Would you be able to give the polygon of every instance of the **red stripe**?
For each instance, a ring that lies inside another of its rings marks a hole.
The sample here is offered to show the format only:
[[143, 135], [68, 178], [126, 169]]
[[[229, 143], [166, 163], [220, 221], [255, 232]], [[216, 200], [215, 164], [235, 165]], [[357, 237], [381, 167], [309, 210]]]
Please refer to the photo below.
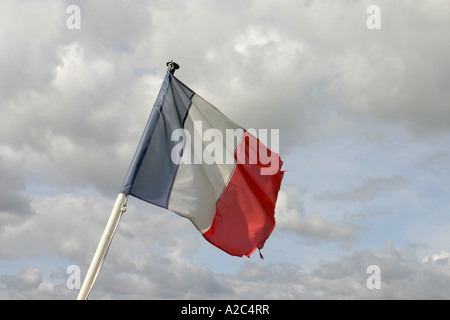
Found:
[[[245, 163], [237, 164], [229, 182], [217, 204], [216, 214], [211, 227], [203, 236], [214, 245], [234, 256], [250, 256], [257, 248], [262, 249], [266, 240], [272, 232], [275, 225], [274, 210], [284, 171], [281, 171], [282, 162], [278, 155], [268, 149], [254, 136], [245, 131], [242, 142], [235, 153], [235, 159], [242, 159], [241, 156], [245, 156]], [[261, 169], [269, 167], [270, 163], [266, 165], [262, 164], [258, 155], [258, 150], [278, 159], [273, 175], [261, 175]], [[256, 164], [251, 163], [250, 159], [255, 160]]]

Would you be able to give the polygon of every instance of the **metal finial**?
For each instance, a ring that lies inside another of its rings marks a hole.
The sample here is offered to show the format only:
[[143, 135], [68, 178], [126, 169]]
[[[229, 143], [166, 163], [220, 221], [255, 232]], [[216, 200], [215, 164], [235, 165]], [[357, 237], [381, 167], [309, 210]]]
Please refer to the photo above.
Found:
[[176, 70], [180, 68], [180, 67], [177, 63], [172, 60], [166, 63], [166, 64], [168, 68], [168, 71], [172, 73], [173, 75], [175, 71]]

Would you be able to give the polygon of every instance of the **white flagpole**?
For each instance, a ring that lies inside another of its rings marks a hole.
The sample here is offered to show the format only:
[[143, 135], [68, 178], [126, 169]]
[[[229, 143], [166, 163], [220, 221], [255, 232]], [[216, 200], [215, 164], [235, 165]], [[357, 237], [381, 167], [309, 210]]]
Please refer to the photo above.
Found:
[[[88, 297], [96, 279], [101, 269], [114, 234], [122, 215], [126, 210], [127, 199], [128, 195], [121, 192], [118, 196], [104, 231], [102, 238], [101, 238], [81, 288], [78, 295], [77, 300], [86, 300]], [[166, 63], [169, 72], [173, 73], [181, 67], [172, 60], [172, 61]]]
[[81, 288], [78, 295], [77, 300], [85, 300], [87, 299], [102, 266], [106, 256], [109, 247], [113, 237], [122, 215], [126, 210], [127, 195], [123, 193], [119, 193], [118, 197], [112, 210], [111, 214], [97, 248]]

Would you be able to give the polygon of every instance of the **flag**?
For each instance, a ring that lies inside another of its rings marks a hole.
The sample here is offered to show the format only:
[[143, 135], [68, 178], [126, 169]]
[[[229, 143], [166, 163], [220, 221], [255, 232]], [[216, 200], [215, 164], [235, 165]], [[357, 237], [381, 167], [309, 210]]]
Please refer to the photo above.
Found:
[[232, 121], [216, 108], [184, 84], [168, 70], [121, 189], [122, 193], [133, 196], [147, 202], [167, 209], [190, 220], [206, 240], [229, 254], [236, 256], [250, 256], [257, 248], [262, 249], [266, 240], [273, 231], [275, 224], [274, 210], [284, 171], [281, 170], [282, 162], [278, 154], [270, 150], [249, 130], [244, 129]]

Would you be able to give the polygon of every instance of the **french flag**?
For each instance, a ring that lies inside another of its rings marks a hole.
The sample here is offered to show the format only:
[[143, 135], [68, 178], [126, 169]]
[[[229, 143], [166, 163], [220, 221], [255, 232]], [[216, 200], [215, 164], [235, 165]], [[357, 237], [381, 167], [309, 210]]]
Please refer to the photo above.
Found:
[[249, 256], [257, 249], [261, 249], [275, 227], [274, 209], [284, 172], [281, 168], [283, 164], [278, 154], [268, 149], [258, 138], [232, 121], [211, 104], [193, 91], [175, 77], [169, 70], [166, 75], [120, 192], [167, 209], [190, 220], [207, 241], [233, 256]]

